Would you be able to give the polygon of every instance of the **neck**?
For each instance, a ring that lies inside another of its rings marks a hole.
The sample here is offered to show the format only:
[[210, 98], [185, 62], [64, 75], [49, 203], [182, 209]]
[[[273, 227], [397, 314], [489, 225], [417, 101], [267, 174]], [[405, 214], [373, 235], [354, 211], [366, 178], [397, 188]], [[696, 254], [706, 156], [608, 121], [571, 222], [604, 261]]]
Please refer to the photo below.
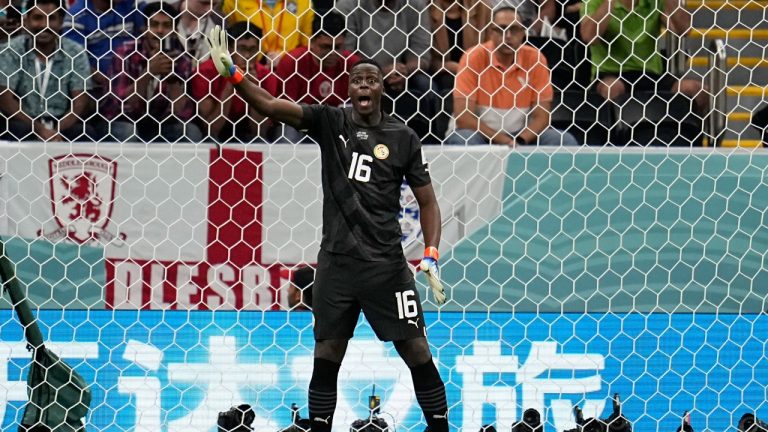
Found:
[[508, 54], [502, 53], [497, 50], [495, 54], [496, 59], [503, 65], [508, 67], [513, 65], [515, 61], [515, 56], [514, 52]]
[[197, 29], [199, 19], [190, 12], [186, 11], [181, 13], [179, 19], [183, 26], [187, 29]]
[[106, 12], [110, 7], [109, 2], [106, 0], [93, 0], [93, 4], [95, 9], [99, 12]]
[[375, 110], [369, 114], [364, 115], [359, 113], [357, 110], [353, 110], [353, 120], [357, 123], [361, 125], [370, 127], [372, 126], [376, 126], [380, 123], [382, 119], [382, 115], [380, 110]]
[[39, 58], [40, 57], [44, 59], [51, 55], [56, 49], [56, 39], [53, 43], [45, 44], [36, 44], [35, 48], [35, 52]]

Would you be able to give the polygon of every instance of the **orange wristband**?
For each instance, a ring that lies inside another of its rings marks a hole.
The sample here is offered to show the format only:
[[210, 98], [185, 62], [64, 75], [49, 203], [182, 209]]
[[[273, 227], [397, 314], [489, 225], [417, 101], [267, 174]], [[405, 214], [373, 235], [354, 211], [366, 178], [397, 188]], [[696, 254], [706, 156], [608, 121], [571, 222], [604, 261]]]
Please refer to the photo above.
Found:
[[437, 248], [433, 246], [432, 246], [425, 248], [424, 255], [424, 257], [429, 257], [434, 259], [437, 260], [439, 259], [439, 253]]
[[242, 71], [239, 67], [235, 67], [234, 70], [233, 74], [228, 79], [232, 84], [236, 85], [243, 81], [244, 77], [244, 75]]

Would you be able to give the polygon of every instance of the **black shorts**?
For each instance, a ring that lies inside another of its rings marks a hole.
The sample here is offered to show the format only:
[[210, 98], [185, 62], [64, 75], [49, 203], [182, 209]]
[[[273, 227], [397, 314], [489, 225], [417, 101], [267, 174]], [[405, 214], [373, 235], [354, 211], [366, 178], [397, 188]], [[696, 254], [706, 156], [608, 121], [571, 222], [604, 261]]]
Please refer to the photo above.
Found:
[[383, 341], [392, 341], [405, 340], [427, 336], [420, 297], [416, 289], [413, 275], [406, 260], [402, 257], [393, 261], [379, 262], [363, 261], [346, 255], [334, 254], [321, 250], [318, 256], [318, 261], [313, 288], [313, 299], [314, 335], [316, 340], [343, 339], [352, 339], [361, 309], [379, 339]]
[[632, 71], [632, 72], [615, 73], [605, 72], [599, 74], [600, 79], [612, 77], [618, 77], [625, 85], [627, 89], [627, 93], [630, 94], [636, 91], [643, 92], [671, 91], [674, 85], [680, 80], [668, 72], [662, 75]]

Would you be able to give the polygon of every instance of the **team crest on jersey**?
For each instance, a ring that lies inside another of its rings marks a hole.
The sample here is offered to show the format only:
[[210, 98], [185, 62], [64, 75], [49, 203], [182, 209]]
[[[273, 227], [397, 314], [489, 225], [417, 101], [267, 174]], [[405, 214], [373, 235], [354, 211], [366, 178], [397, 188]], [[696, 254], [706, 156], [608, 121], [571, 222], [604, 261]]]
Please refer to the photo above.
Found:
[[383, 144], [379, 144], [374, 147], [374, 148], [373, 152], [375, 157], [378, 159], [382, 160], [386, 159], [389, 155], [389, 150], [387, 146]]
[[298, 8], [296, 1], [290, 0], [286, 2], [286, 8], [290, 13], [294, 14], [297, 12]]
[[366, 131], [357, 131], [356, 134], [357, 139], [362, 140], [366, 140], [368, 139], [368, 135]]

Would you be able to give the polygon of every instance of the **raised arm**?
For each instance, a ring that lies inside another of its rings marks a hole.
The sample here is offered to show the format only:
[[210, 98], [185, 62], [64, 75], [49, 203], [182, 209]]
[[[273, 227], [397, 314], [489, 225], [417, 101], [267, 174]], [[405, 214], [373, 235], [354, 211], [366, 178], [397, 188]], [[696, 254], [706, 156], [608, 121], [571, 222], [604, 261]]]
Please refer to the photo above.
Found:
[[247, 78], [237, 83], [233, 82], [235, 88], [239, 96], [252, 108], [260, 114], [273, 120], [287, 124], [296, 128], [299, 127], [303, 118], [303, 111], [300, 105], [292, 101], [274, 97], [267, 91], [261, 87], [253, 79]]
[[664, 23], [671, 31], [679, 36], [685, 36], [691, 31], [691, 14], [676, 0], [664, 0], [664, 10], [662, 16]]
[[[586, 11], [581, 21], [580, 32], [581, 40], [588, 45], [603, 41], [599, 38], [605, 33], [612, 18], [611, 13], [614, 0], [586, 0], [584, 7]], [[597, 2], [601, 2], [596, 7]]]
[[226, 32], [217, 25], [211, 32], [208, 39], [211, 50], [211, 56], [219, 74], [231, 81], [239, 96], [252, 108], [260, 114], [279, 122], [285, 123], [294, 127], [299, 127], [303, 118], [303, 111], [300, 105], [288, 100], [276, 98], [260, 86], [252, 79], [245, 77], [242, 72], [235, 66], [227, 49], [227, 40]]

